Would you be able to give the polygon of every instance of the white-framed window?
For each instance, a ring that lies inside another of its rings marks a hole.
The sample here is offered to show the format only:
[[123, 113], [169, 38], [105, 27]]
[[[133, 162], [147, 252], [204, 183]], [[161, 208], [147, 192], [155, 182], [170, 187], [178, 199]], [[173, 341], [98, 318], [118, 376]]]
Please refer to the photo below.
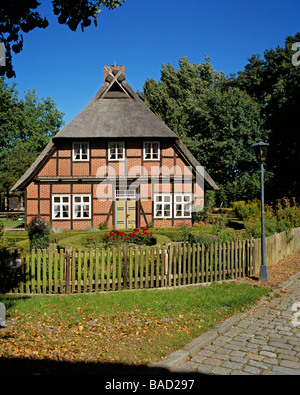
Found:
[[175, 211], [174, 209], [175, 214], [175, 218], [191, 218], [192, 214], [192, 204], [191, 206], [192, 199], [192, 195], [190, 194], [175, 194], [174, 197]]
[[70, 195], [52, 195], [52, 218], [53, 220], [58, 219], [70, 219], [70, 204], [71, 200], [70, 199]]
[[89, 143], [87, 142], [73, 142], [73, 161], [88, 161], [89, 159]]
[[157, 218], [171, 218], [172, 216], [172, 195], [170, 194], [155, 194], [154, 197], [154, 217]]
[[109, 142], [108, 145], [108, 160], [115, 161], [124, 160], [125, 158], [125, 143], [123, 142]]
[[157, 141], [145, 141], [144, 144], [144, 160], [159, 160], [160, 158], [160, 143]]
[[91, 195], [73, 195], [73, 219], [90, 219], [91, 217]]

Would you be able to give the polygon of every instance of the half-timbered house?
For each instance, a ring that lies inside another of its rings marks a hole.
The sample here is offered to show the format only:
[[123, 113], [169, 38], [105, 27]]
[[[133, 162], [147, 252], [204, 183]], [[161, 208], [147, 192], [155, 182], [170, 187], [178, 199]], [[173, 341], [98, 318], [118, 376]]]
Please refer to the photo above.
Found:
[[174, 132], [167, 127], [143, 102], [126, 82], [124, 66], [104, 66], [104, 83], [95, 96], [76, 117], [56, 134], [31, 166], [13, 187], [12, 191], [21, 190], [25, 191], [25, 217], [27, 225], [34, 216], [39, 215], [51, 222], [53, 228], [68, 229], [87, 229], [104, 223], [110, 228], [123, 229], [150, 225], [157, 226], [175, 226], [183, 221], [191, 224], [193, 208], [203, 206], [205, 188], [218, 189], [215, 183]]

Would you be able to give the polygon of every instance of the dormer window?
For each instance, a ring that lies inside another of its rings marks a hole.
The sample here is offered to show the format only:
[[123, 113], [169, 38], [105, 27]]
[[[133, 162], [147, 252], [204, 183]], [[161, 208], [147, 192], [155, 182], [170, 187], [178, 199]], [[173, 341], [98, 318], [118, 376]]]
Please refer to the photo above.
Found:
[[73, 145], [73, 161], [88, 161], [89, 159], [89, 143], [87, 142], [74, 142]]
[[125, 158], [125, 143], [123, 142], [109, 142], [108, 145], [108, 160], [115, 161], [124, 160]]
[[160, 158], [160, 143], [157, 141], [152, 141], [154, 142], [149, 141], [145, 141], [147, 142], [144, 142], [144, 160], [159, 160]]

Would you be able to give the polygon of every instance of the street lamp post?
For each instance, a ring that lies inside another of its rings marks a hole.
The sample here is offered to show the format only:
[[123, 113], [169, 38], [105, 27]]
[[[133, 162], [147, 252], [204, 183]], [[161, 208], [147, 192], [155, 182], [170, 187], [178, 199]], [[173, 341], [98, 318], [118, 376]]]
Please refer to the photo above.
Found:
[[252, 145], [255, 151], [256, 157], [261, 167], [260, 173], [261, 185], [261, 254], [262, 258], [259, 275], [259, 281], [268, 281], [269, 279], [268, 268], [266, 264], [266, 249], [265, 238], [264, 203], [264, 163], [266, 159], [267, 155], [267, 151], [269, 144], [262, 141], [262, 139], [258, 139], [256, 143]]

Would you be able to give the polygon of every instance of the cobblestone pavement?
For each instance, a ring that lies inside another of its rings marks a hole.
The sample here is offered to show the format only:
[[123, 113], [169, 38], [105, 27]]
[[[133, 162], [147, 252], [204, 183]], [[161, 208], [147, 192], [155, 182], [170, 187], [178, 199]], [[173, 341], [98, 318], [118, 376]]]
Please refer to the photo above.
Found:
[[268, 297], [264, 298], [253, 308], [245, 313], [240, 313], [235, 316], [231, 317], [219, 324], [213, 329], [205, 333], [185, 346], [182, 350], [174, 352], [164, 360], [155, 365], [173, 372], [190, 372], [214, 375], [300, 375], [300, 271], [293, 276], [278, 289], [273, 292], [273, 298]]

